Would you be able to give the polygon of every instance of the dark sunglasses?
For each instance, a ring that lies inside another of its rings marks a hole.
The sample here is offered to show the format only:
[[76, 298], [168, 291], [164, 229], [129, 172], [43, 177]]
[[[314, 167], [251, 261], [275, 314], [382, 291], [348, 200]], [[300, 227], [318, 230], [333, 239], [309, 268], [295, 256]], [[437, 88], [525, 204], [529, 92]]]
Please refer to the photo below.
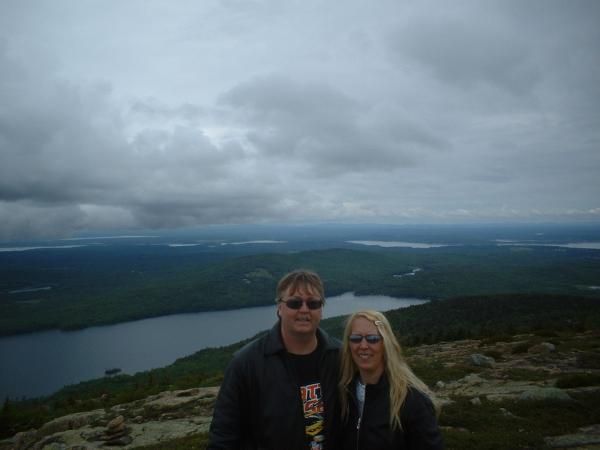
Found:
[[319, 299], [302, 300], [302, 299], [293, 298], [286, 301], [280, 300], [281, 302], [285, 303], [288, 308], [295, 310], [299, 310], [304, 302], [307, 306], [309, 310], [315, 310], [320, 309], [323, 305], [323, 301]]
[[348, 339], [351, 343], [358, 344], [362, 342], [363, 338], [367, 341], [368, 344], [375, 344], [379, 343], [382, 339], [381, 335], [374, 334], [364, 335], [365, 336], [358, 334], [351, 334]]

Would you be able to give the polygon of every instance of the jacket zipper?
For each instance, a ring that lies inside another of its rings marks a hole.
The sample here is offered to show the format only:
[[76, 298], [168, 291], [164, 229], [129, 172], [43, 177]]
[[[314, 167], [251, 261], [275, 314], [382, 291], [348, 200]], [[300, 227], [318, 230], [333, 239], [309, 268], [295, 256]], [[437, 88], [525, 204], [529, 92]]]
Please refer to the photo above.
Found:
[[[364, 414], [365, 408], [366, 410], [367, 392], [367, 385], [365, 385], [365, 390], [362, 410], [359, 411], [359, 416], [357, 421], [356, 430], [356, 450], [360, 450], [360, 430], [362, 422], [362, 418]], [[359, 406], [358, 398], [354, 399], [354, 400], [358, 409]]]
[[359, 442], [360, 432], [360, 428], [362, 416], [363, 415], [359, 416], [356, 427], [356, 450], [359, 450]]

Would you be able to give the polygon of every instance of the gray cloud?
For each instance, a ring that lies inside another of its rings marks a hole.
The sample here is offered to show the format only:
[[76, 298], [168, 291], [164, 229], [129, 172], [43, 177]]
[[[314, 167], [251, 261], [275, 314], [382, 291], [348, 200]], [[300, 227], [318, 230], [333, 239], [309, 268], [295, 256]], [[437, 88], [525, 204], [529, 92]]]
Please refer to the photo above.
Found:
[[157, 119], [161, 120], [170, 119], [181, 119], [187, 122], [194, 122], [205, 117], [206, 113], [204, 109], [196, 105], [186, 103], [181, 105], [173, 106], [162, 104], [157, 100], [153, 98], [134, 101], [130, 110], [132, 114], [141, 116], [146, 119]]
[[442, 82], [473, 90], [479, 85], [504, 90], [516, 96], [530, 94], [541, 77], [533, 56], [523, 44], [515, 32], [499, 23], [495, 28], [485, 23], [478, 23], [472, 16], [450, 21], [441, 19], [405, 25], [390, 36], [390, 45], [395, 60], [402, 65], [408, 57], [413, 59], [427, 69]]
[[0, 8], [0, 239], [67, 234], [83, 229], [192, 226], [196, 224], [341, 220], [347, 221], [440, 222], [495, 220], [598, 220], [600, 216], [600, 151], [600, 52], [600, 8], [596, 1], [513, 1], [459, 2], [450, 6], [434, 0], [415, 3], [348, 1], [344, 7], [318, 2], [178, 2], [172, 5], [149, 2], [6, 1]]
[[246, 136], [249, 142], [257, 149], [268, 156], [287, 160], [291, 164], [307, 164], [310, 169], [327, 176], [349, 171], [382, 170], [392, 167], [411, 166], [415, 164], [417, 150], [440, 147], [444, 144], [441, 139], [398, 117], [379, 117], [373, 121], [371, 105], [361, 104], [328, 85], [320, 83], [300, 83], [278, 76], [270, 76], [243, 83], [223, 95], [220, 100], [221, 104], [231, 108], [231, 114], [237, 117], [241, 125], [249, 130]]

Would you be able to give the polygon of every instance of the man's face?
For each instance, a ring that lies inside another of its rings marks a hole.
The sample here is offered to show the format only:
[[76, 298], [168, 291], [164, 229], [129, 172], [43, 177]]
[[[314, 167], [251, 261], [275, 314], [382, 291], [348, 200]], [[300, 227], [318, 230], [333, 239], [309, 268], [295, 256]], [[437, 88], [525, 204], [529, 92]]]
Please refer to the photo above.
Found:
[[[314, 301], [321, 301], [320, 294], [309, 286], [302, 286], [295, 291], [287, 290], [282, 296], [282, 301], [278, 303], [278, 310], [281, 321], [282, 331], [292, 338], [294, 336], [303, 337], [307, 335], [315, 334], [322, 316], [322, 306], [317, 309], [309, 309], [307, 302]], [[284, 303], [291, 300], [303, 300], [300, 309], [293, 309]]]

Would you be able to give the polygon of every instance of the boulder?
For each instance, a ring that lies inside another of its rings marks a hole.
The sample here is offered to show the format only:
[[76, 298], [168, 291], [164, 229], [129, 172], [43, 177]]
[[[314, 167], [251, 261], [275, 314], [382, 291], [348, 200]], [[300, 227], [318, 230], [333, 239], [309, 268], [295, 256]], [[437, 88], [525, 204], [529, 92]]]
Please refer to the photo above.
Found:
[[16, 434], [13, 438], [14, 445], [16, 449], [26, 448], [35, 443], [37, 439], [36, 435], [36, 431], [32, 429], [24, 432], [20, 432]]
[[561, 389], [552, 387], [537, 387], [535, 388], [529, 389], [521, 393], [518, 400], [550, 400], [569, 401], [573, 399], [565, 392]]
[[71, 414], [52, 420], [43, 425], [37, 432], [37, 437], [39, 438], [68, 430], [80, 428], [93, 422], [100, 418], [104, 415], [104, 410], [99, 409], [90, 411]]
[[478, 353], [473, 353], [475, 354], [471, 354], [469, 358], [469, 362], [473, 365], [480, 367], [485, 367], [490, 368], [494, 366], [495, 364], [495, 359]]
[[499, 409], [502, 415], [506, 417], [510, 417], [513, 418], [517, 417], [505, 408], [501, 408]]
[[118, 430], [123, 429], [125, 421], [124, 416], [120, 415], [113, 419], [107, 424], [107, 428], [110, 430]]
[[473, 373], [470, 373], [458, 381], [462, 383], [462, 384], [469, 385], [479, 385], [485, 383], [485, 380], [478, 375]]

